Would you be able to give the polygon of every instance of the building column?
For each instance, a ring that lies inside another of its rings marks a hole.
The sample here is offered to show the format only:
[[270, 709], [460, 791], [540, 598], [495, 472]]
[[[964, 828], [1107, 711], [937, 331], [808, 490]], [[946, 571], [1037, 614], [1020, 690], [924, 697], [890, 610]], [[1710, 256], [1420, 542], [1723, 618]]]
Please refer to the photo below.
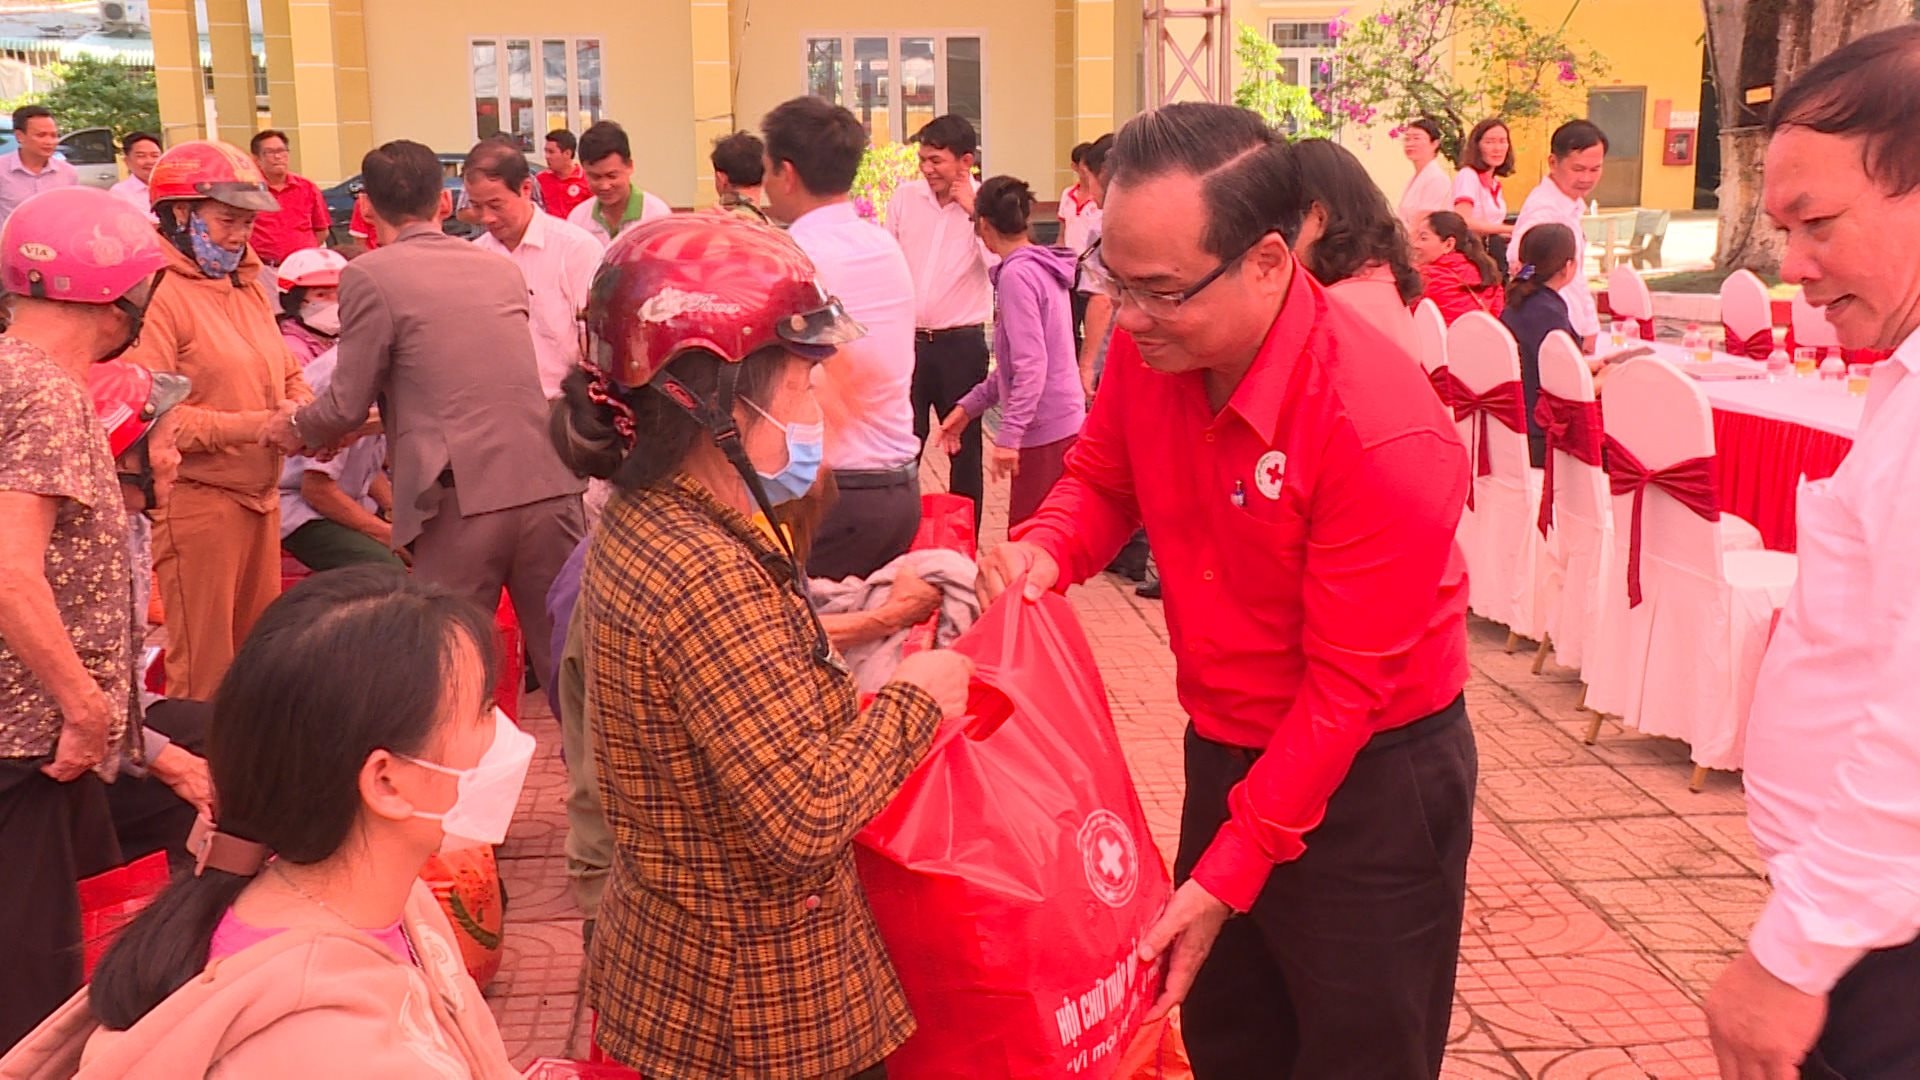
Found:
[[734, 106], [732, 98], [732, 63], [728, 0], [689, 0], [691, 8], [691, 38], [693, 66], [693, 144], [695, 187], [695, 208], [709, 206], [717, 200], [710, 158], [713, 141], [735, 131]]
[[289, 133], [295, 171], [326, 184], [353, 174], [367, 149], [371, 130], [360, 0], [262, 0], [273, 125]]
[[250, 23], [246, 0], [206, 0], [216, 121], [219, 139], [245, 149], [256, 127], [257, 111]]
[[154, 55], [156, 87], [162, 124], [162, 140], [167, 147], [205, 136], [205, 107], [204, 74], [201, 66], [195, 6], [193, 0], [154, 0], [149, 8]]
[[1117, 10], [1115, 0], [1055, 0], [1056, 72], [1055, 80], [1057, 191], [1073, 181], [1070, 158], [1072, 147], [1115, 131]]
[[268, 100], [271, 126], [288, 132], [291, 155], [290, 168], [297, 173], [305, 173], [300, 103], [295, 90], [294, 73], [294, 49], [287, 0], [261, 0], [264, 63], [268, 87]]

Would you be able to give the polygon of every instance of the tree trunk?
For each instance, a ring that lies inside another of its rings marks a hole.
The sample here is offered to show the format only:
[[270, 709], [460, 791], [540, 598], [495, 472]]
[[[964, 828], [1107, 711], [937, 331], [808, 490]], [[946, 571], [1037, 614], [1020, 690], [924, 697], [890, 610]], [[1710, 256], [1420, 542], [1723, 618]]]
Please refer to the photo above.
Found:
[[1913, 0], [1704, 0], [1709, 48], [1718, 103], [1722, 150], [1719, 192], [1719, 235], [1715, 263], [1722, 269], [1746, 268], [1765, 273], [1777, 272], [1780, 259], [1779, 240], [1761, 215], [1766, 110], [1793, 79], [1822, 57], [1857, 37], [1909, 21], [1915, 13]]

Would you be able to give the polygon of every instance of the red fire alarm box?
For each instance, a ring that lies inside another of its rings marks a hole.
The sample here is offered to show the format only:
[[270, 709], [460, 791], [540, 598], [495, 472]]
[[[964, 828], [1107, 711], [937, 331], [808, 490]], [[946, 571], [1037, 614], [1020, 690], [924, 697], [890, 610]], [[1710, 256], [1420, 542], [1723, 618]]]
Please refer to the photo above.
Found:
[[1695, 143], [1697, 134], [1696, 130], [1678, 129], [1670, 129], [1665, 131], [1663, 146], [1663, 165], [1689, 165], [1695, 162]]

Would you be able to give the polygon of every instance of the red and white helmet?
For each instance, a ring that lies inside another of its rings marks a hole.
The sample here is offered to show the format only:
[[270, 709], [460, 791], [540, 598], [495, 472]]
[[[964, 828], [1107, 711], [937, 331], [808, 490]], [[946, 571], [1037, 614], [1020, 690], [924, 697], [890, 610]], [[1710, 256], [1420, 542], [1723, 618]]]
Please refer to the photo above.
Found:
[[347, 260], [337, 252], [326, 248], [311, 248], [298, 251], [288, 256], [278, 270], [278, 285], [284, 291], [300, 287], [338, 287], [341, 271], [347, 266]]
[[167, 263], [161, 241], [148, 217], [104, 190], [86, 187], [68, 187], [42, 192], [22, 202], [0, 230], [0, 282], [10, 294], [64, 302], [105, 305], [123, 301], [127, 294], [150, 280]]
[[273, 212], [280, 208], [255, 160], [230, 144], [213, 140], [194, 140], [178, 144], [164, 153], [150, 176], [148, 193], [151, 207], [157, 208], [166, 201], [211, 199], [240, 209], [258, 212]]
[[185, 376], [169, 373], [156, 374], [140, 365], [124, 361], [109, 361], [93, 365], [88, 371], [90, 396], [96, 413], [108, 434], [112, 455], [117, 458], [138, 445], [162, 416], [185, 399], [191, 390], [190, 380]]
[[814, 265], [784, 232], [731, 215], [675, 215], [636, 226], [616, 240], [605, 255], [590, 292], [586, 316], [590, 345], [586, 362], [625, 388], [646, 385], [679, 354], [701, 348], [732, 364], [765, 347], [776, 344], [808, 359], [822, 360], [837, 347], [867, 332], [817, 282]]

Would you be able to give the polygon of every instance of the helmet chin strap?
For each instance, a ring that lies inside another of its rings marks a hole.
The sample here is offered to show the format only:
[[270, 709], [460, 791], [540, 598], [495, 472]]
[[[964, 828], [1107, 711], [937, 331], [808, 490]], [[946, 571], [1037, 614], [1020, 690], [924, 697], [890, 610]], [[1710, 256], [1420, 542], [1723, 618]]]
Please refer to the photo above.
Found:
[[829, 638], [806, 590], [807, 578], [787, 531], [776, 523], [772, 504], [757, 470], [748, 456], [733, 412], [739, 369], [737, 364], [723, 363], [720, 368], [716, 395], [712, 402], [704, 402], [683, 383], [664, 369], [654, 377], [653, 384], [673, 402], [707, 428], [715, 442], [744, 483], [758, 508], [765, 517], [778, 545], [787, 558], [790, 567], [792, 588], [802, 601], [815, 633], [814, 657], [823, 663], [836, 664]]

